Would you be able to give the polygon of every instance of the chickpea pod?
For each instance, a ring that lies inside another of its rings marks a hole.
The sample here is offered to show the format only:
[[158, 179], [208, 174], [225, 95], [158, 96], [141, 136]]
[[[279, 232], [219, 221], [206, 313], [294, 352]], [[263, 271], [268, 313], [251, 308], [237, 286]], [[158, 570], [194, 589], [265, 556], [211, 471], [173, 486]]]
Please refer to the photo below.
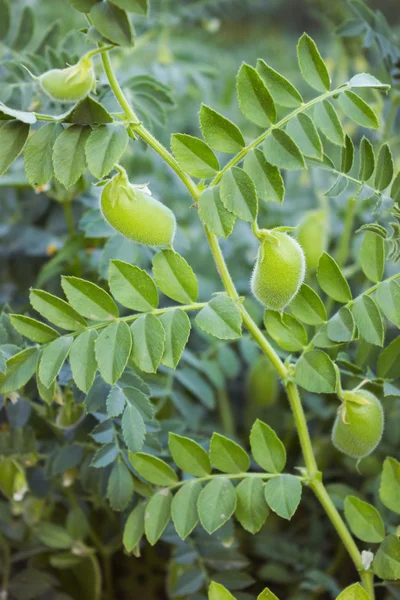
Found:
[[311, 271], [315, 270], [318, 266], [319, 260], [321, 256], [327, 247], [328, 237], [328, 219], [327, 211], [322, 209], [307, 212], [297, 228], [297, 239], [304, 251], [306, 261], [307, 269]]

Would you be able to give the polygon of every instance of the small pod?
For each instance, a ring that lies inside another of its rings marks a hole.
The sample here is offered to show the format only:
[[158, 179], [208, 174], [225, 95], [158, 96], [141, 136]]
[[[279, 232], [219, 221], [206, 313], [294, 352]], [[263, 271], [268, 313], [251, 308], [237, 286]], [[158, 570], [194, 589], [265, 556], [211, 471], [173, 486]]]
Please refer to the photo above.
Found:
[[298, 241], [303, 249], [305, 256], [307, 268], [310, 272], [317, 268], [321, 256], [327, 248], [328, 242], [328, 216], [326, 210], [321, 209], [307, 212], [300, 223], [296, 231], [296, 236]]

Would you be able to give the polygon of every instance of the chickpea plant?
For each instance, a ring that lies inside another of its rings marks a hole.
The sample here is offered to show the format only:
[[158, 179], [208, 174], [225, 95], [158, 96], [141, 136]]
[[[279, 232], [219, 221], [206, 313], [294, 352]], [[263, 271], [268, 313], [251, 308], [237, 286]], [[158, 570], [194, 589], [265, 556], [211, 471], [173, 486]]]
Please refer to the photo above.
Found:
[[[35, 189], [44, 186], [53, 178], [68, 191], [88, 169], [101, 190], [100, 205], [104, 220], [119, 233], [143, 246], [155, 247], [151, 272], [117, 258], [109, 262], [107, 290], [90, 280], [70, 275], [62, 277], [63, 298], [42, 289], [31, 289], [29, 314], [4, 313], [0, 333], [0, 390], [6, 406], [17, 405], [32, 377], [36, 380], [35, 412], [61, 431], [58, 447], [46, 462], [47, 477], [53, 478], [78, 465], [83, 479], [98, 479], [111, 510], [122, 513], [124, 551], [139, 558], [145, 544], [155, 545], [171, 522], [179, 539], [188, 541], [196, 529], [210, 536], [233, 520], [249, 533], [258, 535], [271, 511], [288, 522], [299, 508], [306, 487], [314, 493], [355, 568], [353, 583], [337, 595], [337, 599], [375, 600], [374, 582], [384, 587], [400, 579], [400, 456], [387, 456], [381, 476], [378, 507], [350, 493], [340, 508], [328, 492], [317, 460], [301, 394], [330, 395], [329, 403], [339, 402], [336, 419], [332, 420], [332, 444], [344, 454], [360, 461], [372, 453], [383, 440], [385, 397], [400, 394], [395, 381], [399, 375], [400, 339], [391, 333], [400, 326], [399, 241], [400, 185], [389, 144], [367, 133], [380, 127], [378, 117], [360, 92], [384, 99], [390, 87], [366, 72], [334, 84], [314, 40], [305, 33], [297, 44], [298, 69], [314, 95], [305, 102], [293, 83], [270, 66], [266, 55], [254, 65], [242, 63], [235, 80], [240, 111], [260, 132], [253, 140], [245, 140], [237, 124], [203, 103], [199, 115], [202, 138], [182, 133], [172, 134], [170, 151], [143, 124], [113, 68], [114, 55], [133, 45], [132, 14], [148, 14], [147, 0], [68, 0], [88, 23], [82, 33], [91, 48], [71, 65], [40, 72], [28, 55], [20, 64], [33, 70], [31, 82], [50, 111], [18, 110], [1, 103], [0, 170], [3, 175], [22, 152], [28, 181]], [[302, 462], [288, 465], [285, 444], [270, 425], [255, 417], [243, 446], [229, 436], [214, 431], [207, 442], [173, 429], [160, 431], [147, 376], [177, 369], [194, 323], [199, 330], [231, 345], [245, 334], [256, 342], [264, 356], [254, 358], [249, 384], [253, 394], [275, 399], [277, 375], [287, 394], [302, 451]], [[151, 194], [152, 181], [133, 185], [120, 163], [129, 144], [139, 145], [139, 139], [151, 148], [186, 186], [187, 196], [204, 227], [204, 244], [208, 244], [221, 280], [220, 291], [200, 303], [198, 278], [184, 256], [174, 250], [174, 235], [181, 225], [170, 208]], [[283, 203], [286, 171], [325, 172], [336, 179], [325, 195], [325, 203], [348, 189], [348, 235], [360, 235], [359, 269], [345, 270], [346, 246], [333, 257], [327, 248], [328, 215], [324, 208], [307, 212], [296, 229], [283, 223], [271, 229], [263, 228], [258, 218], [260, 203]], [[107, 556], [93, 531], [94, 549], [70, 522], [74, 519], [90, 532], [87, 514], [71, 493], [65, 496], [72, 507], [65, 525], [43, 508], [43, 519], [28, 520], [31, 548], [38, 544], [50, 550], [50, 565], [74, 569], [79, 561], [98, 574], [97, 551]], [[33, 427], [0, 433], [0, 490], [15, 508], [30, 496], [29, 469], [41, 459]], [[248, 273], [248, 290], [265, 309], [263, 326], [259, 326], [249, 313], [222, 254], [220, 239], [229, 237], [238, 221], [244, 221], [258, 240], [259, 248], [253, 271]], [[186, 569], [176, 576], [183, 590], [178, 596], [227, 600], [237, 596], [227, 577], [210, 581], [204, 571]], [[71, 433], [87, 414], [97, 421], [89, 442], [70, 445]], [[378, 349], [374, 368], [355, 365], [351, 356], [367, 347]], [[59, 377], [66, 360], [70, 367], [70, 391], [61, 398]], [[142, 83], [161, 97], [168, 97], [163, 85], [143, 75]], [[11, 567], [3, 566], [3, 595], [18, 585], [17, 577], [8, 582]], [[366, 223], [355, 233], [353, 218], [356, 206], [362, 207]], [[5, 532], [0, 541], [7, 564], [11, 545]], [[120, 106], [119, 112], [110, 112], [104, 99], [114, 96]], [[277, 598], [267, 587], [257, 598]], [[84, 402], [75, 402], [72, 386], [84, 396]], [[174, 301], [159, 308], [159, 294]], [[63, 102], [64, 113], [53, 113], [58, 100]], [[344, 131], [342, 121], [351, 124], [352, 137]], [[91, 596], [101, 598], [101, 580]]]

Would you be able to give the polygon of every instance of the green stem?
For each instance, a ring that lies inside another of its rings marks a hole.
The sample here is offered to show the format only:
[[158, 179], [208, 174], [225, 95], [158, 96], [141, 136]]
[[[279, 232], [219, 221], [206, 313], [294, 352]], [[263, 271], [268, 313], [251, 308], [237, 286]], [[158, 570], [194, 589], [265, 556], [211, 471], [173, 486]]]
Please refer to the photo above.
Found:
[[[216, 479], [222, 478], [232, 480], [241, 480], [247, 478], [256, 478], [266, 480], [279, 476], [279, 474], [274, 474], [262, 472], [252, 473], [246, 472], [241, 473], [229, 474], [222, 473], [214, 474], [202, 477], [196, 478], [196, 482], [205, 483], [210, 481]], [[173, 490], [187, 484], [189, 480], [185, 479], [178, 482], [168, 487], [169, 490]], [[300, 481], [304, 481], [304, 477], [296, 476]]]
[[75, 227], [73, 218], [72, 207], [72, 201], [67, 201], [63, 202], [63, 207], [65, 219], [67, 225], [68, 231], [71, 237], [75, 235]]
[[221, 422], [223, 430], [226, 435], [230, 437], [235, 437], [235, 423], [228, 395], [225, 389], [220, 389], [217, 393], [217, 399], [220, 417]]

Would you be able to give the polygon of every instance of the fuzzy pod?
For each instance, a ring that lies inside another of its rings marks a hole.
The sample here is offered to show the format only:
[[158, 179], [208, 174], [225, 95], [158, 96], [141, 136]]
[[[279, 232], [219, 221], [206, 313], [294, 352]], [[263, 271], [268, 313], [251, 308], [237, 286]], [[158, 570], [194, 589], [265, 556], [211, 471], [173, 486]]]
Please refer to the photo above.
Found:
[[53, 69], [44, 73], [39, 77], [34, 77], [39, 83], [44, 92], [53, 99], [64, 102], [76, 102], [86, 97], [95, 86], [95, 76], [93, 64], [91, 56], [85, 55], [76, 64], [64, 69]]
[[332, 440], [335, 447], [348, 456], [359, 459], [363, 458], [371, 454], [378, 445], [382, 437], [384, 428], [384, 415], [381, 403], [374, 395], [366, 390], [360, 390], [356, 392], [343, 392], [343, 402], [339, 409], [333, 426], [332, 435]]
[[322, 209], [307, 212], [300, 223], [296, 231], [296, 235], [297, 239], [304, 251], [306, 261], [307, 269], [311, 271], [317, 268], [321, 256], [328, 246], [328, 215], [326, 210]]
[[281, 312], [291, 301], [297, 293], [304, 279], [305, 273], [305, 260], [303, 250], [297, 241], [285, 233], [271, 230], [261, 242], [251, 281], [251, 289], [256, 298], [267, 308]]

